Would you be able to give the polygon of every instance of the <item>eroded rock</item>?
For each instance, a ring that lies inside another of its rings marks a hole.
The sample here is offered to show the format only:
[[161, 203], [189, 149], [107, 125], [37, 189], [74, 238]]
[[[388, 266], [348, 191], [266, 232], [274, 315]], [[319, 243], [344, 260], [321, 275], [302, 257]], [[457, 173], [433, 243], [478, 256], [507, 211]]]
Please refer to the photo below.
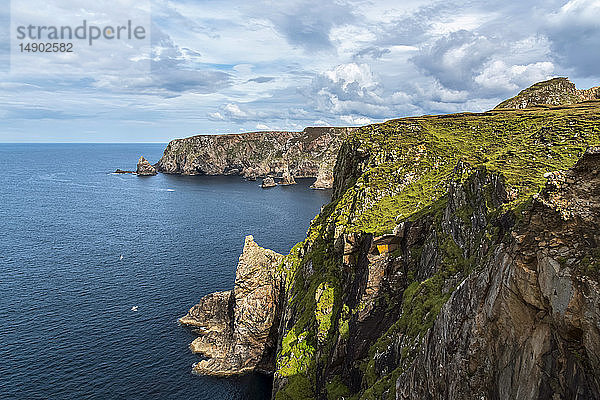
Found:
[[138, 160], [136, 173], [140, 176], [149, 176], [156, 175], [157, 171], [155, 167], [150, 164], [142, 155]]
[[253, 371], [272, 372], [274, 367], [274, 355], [277, 337], [273, 327], [277, 326], [281, 279], [277, 269], [282, 260], [283, 256], [273, 251], [259, 247], [254, 241], [252, 236], [246, 236], [243, 252], [240, 257], [236, 273], [235, 287], [232, 291], [219, 292], [207, 295], [184, 316], [179, 322], [194, 329], [199, 336], [191, 344], [192, 351], [203, 355], [209, 359], [198, 362], [194, 367], [194, 372], [205, 375], [224, 376], [241, 374]]

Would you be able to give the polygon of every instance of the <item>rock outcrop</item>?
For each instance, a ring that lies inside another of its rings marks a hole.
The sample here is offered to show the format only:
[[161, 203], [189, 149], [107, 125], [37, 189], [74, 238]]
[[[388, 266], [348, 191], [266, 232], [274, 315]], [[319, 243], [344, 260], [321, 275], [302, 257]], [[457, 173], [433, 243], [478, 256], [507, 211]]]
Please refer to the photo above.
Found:
[[567, 78], [561, 77], [538, 83], [522, 91], [516, 96], [499, 104], [495, 109], [523, 109], [538, 106], [548, 106], [570, 105], [585, 101], [596, 100], [600, 100], [600, 86], [585, 90], [580, 90]]
[[[335, 165], [332, 200], [311, 223], [306, 239], [271, 264], [267, 298], [275, 306], [265, 307], [260, 301], [248, 300], [245, 314], [253, 314], [252, 307], [270, 309], [260, 318], [269, 322], [269, 341], [276, 351], [247, 350], [243, 353], [269, 354], [266, 371], [273, 371], [273, 398], [278, 399], [542, 399], [600, 398], [600, 135], [600, 101], [589, 101], [556, 107], [503, 108], [485, 113], [406, 118], [358, 128], [347, 134], [340, 146]], [[219, 314], [213, 329], [223, 339], [234, 314], [233, 295], [219, 293], [205, 298], [197, 314]], [[237, 340], [211, 340], [201, 346], [203, 353], [236, 360], [217, 349], [230, 349]], [[228, 371], [232, 368], [213, 367], [212, 371]], [[257, 323], [263, 333], [268, 327]]]
[[276, 182], [275, 181], [272, 177], [267, 177], [263, 179], [261, 186], [263, 188], [269, 188], [277, 186]]
[[262, 132], [222, 135], [201, 135], [171, 141], [165, 150], [163, 156], [156, 165], [158, 171], [164, 173], [191, 175], [240, 175], [247, 177], [281, 176], [285, 170], [289, 169], [290, 175], [297, 178], [320, 177], [316, 183], [317, 188], [330, 188], [333, 182], [332, 172], [339, 146], [343, 137], [353, 128], [307, 128], [301, 132]]
[[157, 171], [155, 167], [150, 164], [143, 156], [140, 156], [139, 160], [138, 160], [136, 173], [140, 176], [149, 176], [156, 175]]
[[296, 184], [296, 182], [293, 175], [290, 173], [289, 169], [286, 164], [286, 166], [283, 172], [281, 181], [278, 183], [281, 185], [287, 186], [288, 185], [292, 185]]
[[190, 346], [193, 351], [209, 358], [194, 365], [194, 372], [207, 375], [224, 376], [240, 374], [254, 371], [273, 372], [277, 335], [272, 326], [277, 326], [279, 312], [278, 308], [281, 280], [276, 267], [281, 263], [283, 256], [273, 251], [259, 247], [254, 241], [252, 236], [247, 236], [242, 254], [239, 259], [234, 289], [229, 291], [213, 293], [206, 296], [190, 310], [188, 314], [178, 321], [182, 324], [194, 328], [199, 335]]

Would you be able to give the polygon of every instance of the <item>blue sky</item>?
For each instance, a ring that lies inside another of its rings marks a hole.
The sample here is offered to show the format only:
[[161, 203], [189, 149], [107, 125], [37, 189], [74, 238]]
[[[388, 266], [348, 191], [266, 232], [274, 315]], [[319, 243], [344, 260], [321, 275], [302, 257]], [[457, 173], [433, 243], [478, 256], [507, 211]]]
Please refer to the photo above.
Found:
[[[151, 16], [148, 53], [107, 42], [81, 49], [77, 56], [45, 59], [33, 58], [8, 72], [0, 68], [0, 142], [162, 142], [189, 135], [264, 130], [300, 130], [313, 125], [360, 125], [403, 116], [487, 110], [531, 84], [555, 76], [568, 76], [582, 89], [600, 84], [600, 2], [596, 0], [490, 1], [374, 1], [350, 0], [286, 1], [94, 0], [90, 9], [77, 0], [12, 0], [12, 13], [5, 9], [0, 17], [4, 26], [8, 26], [7, 19], [78, 24], [80, 17], [102, 20], [96, 10], [111, 9], [111, 19], [129, 19], [131, 7], [140, 7]], [[7, 29], [0, 34], [4, 44], [17, 33]], [[0, 59], [6, 61], [5, 50]]]

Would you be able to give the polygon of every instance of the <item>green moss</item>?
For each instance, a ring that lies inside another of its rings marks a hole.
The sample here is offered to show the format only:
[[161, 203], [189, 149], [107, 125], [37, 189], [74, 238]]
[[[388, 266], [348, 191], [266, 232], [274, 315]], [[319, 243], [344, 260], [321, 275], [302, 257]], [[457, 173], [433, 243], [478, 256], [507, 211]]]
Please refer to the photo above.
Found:
[[326, 283], [321, 283], [317, 289], [315, 294], [316, 300], [315, 316], [318, 326], [317, 336], [320, 342], [324, 341], [331, 327], [332, 314], [334, 302], [334, 288]]
[[397, 368], [392, 372], [384, 377], [378, 380], [366, 390], [360, 398], [362, 400], [379, 400], [384, 398], [392, 400], [396, 398], [395, 384], [403, 369], [401, 368]]
[[[492, 172], [500, 172], [506, 179], [506, 183], [520, 201], [524, 201], [545, 184], [544, 172], [571, 168], [589, 145], [599, 145], [598, 102], [589, 105], [559, 109], [504, 111], [482, 114], [463, 114], [451, 116], [410, 118], [359, 128], [348, 139], [354, 148], [360, 147], [372, 154], [368, 167], [338, 201], [337, 222], [348, 226], [347, 230], [380, 234], [392, 231], [397, 216], [408, 218], [432, 205], [444, 195], [454, 168], [461, 159], [474, 167], [485, 166]], [[464, 210], [465, 217], [469, 210]]]
[[289, 377], [286, 385], [280, 390], [276, 393], [275, 400], [310, 400], [315, 398], [311, 382], [306, 376], [300, 375], [295, 375]]
[[327, 395], [327, 399], [329, 400], [348, 399], [350, 396], [350, 390], [343, 383], [340, 376], [336, 375], [331, 382], [326, 384]]
[[309, 335], [306, 331], [296, 335], [295, 329], [291, 329], [282, 340], [281, 351], [278, 356], [277, 363], [277, 372], [280, 376], [287, 377], [300, 374], [304, 374], [308, 371], [312, 364], [312, 358], [314, 354], [314, 348], [309, 342]]
[[591, 249], [590, 254], [583, 258], [580, 265], [579, 270], [581, 274], [596, 278], [596, 279], [600, 278], [600, 247]]
[[[531, 198], [545, 183], [544, 172], [571, 169], [587, 147], [600, 144], [600, 103], [587, 103], [576, 107], [514, 111], [496, 111], [483, 114], [468, 114], [401, 119], [356, 129], [347, 138], [343, 148], [349, 151], [350, 168], [360, 172], [347, 178], [347, 186], [311, 223], [306, 240], [293, 248], [280, 267], [285, 279], [287, 299], [293, 325], [283, 340], [277, 363], [277, 373], [290, 379], [282, 391], [288, 397], [294, 393], [313, 398], [317, 372], [321, 373], [331, 356], [336, 340], [349, 337], [352, 317], [366, 305], [360, 302], [353, 311], [342, 302], [344, 285], [354, 280], [356, 271], [344, 269], [340, 254], [334, 251], [334, 240], [344, 233], [365, 232], [377, 235], [391, 232], [399, 221], [427, 218], [436, 225], [435, 247], [439, 250], [438, 270], [427, 279], [415, 282], [424, 247], [420, 243], [403, 254], [401, 249], [391, 254], [407, 264], [406, 277], [410, 283], [404, 292], [401, 305], [390, 302], [389, 307], [401, 307], [400, 318], [369, 348], [369, 356], [358, 365], [363, 373], [363, 398], [379, 398], [385, 392], [392, 398], [397, 377], [413, 358], [423, 336], [432, 325], [458, 283], [484, 262], [472, 255], [469, 259], [449, 235], [443, 235], [438, 223], [446, 206], [449, 185], [455, 181], [464, 182], [480, 168], [501, 175], [510, 194], [511, 202], [495, 209], [493, 187], [486, 187], [483, 194], [487, 210], [491, 216], [506, 212], [513, 213], [518, 224], [531, 204]], [[390, 351], [391, 345], [399, 345], [400, 360], [395, 371], [378, 371], [375, 361], [377, 356]], [[475, 249], [483, 242], [493, 247], [500, 234], [498, 227], [490, 226], [468, 245]], [[600, 257], [592, 255], [579, 265], [582, 273], [598, 274]], [[456, 214], [469, 228], [474, 206], [470, 203], [458, 210]], [[334, 396], [339, 395], [337, 381], [333, 380], [326, 389]], [[368, 156], [357, 161], [352, 159], [352, 151], [359, 149]], [[317, 291], [325, 293], [315, 297]], [[462, 169], [455, 168], [461, 162]]]
[[344, 304], [342, 308], [342, 310], [339, 321], [339, 331], [340, 337], [345, 340], [348, 336], [349, 328], [349, 321], [351, 314], [350, 310], [348, 306]]

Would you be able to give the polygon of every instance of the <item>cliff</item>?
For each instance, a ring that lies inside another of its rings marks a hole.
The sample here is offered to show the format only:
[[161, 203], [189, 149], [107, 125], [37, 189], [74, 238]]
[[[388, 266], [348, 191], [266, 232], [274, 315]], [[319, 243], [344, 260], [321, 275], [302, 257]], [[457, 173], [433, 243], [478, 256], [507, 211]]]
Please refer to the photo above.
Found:
[[201, 135], [170, 141], [162, 157], [156, 165], [158, 171], [164, 173], [191, 175], [242, 175], [246, 177], [263, 177], [270, 175], [281, 177], [288, 170], [294, 178], [317, 177], [314, 188], [331, 188], [333, 181], [333, 168], [340, 143], [350, 128], [307, 128], [301, 132], [260, 132], [224, 135]]
[[357, 128], [345, 134], [336, 159], [332, 200], [311, 223], [306, 239], [270, 267], [276, 282], [272, 320], [265, 342], [277, 344], [267, 371], [273, 371], [274, 399], [465, 399], [600, 398], [600, 149], [600, 101], [520, 109], [496, 109], [490, 112], [407, 118]]

